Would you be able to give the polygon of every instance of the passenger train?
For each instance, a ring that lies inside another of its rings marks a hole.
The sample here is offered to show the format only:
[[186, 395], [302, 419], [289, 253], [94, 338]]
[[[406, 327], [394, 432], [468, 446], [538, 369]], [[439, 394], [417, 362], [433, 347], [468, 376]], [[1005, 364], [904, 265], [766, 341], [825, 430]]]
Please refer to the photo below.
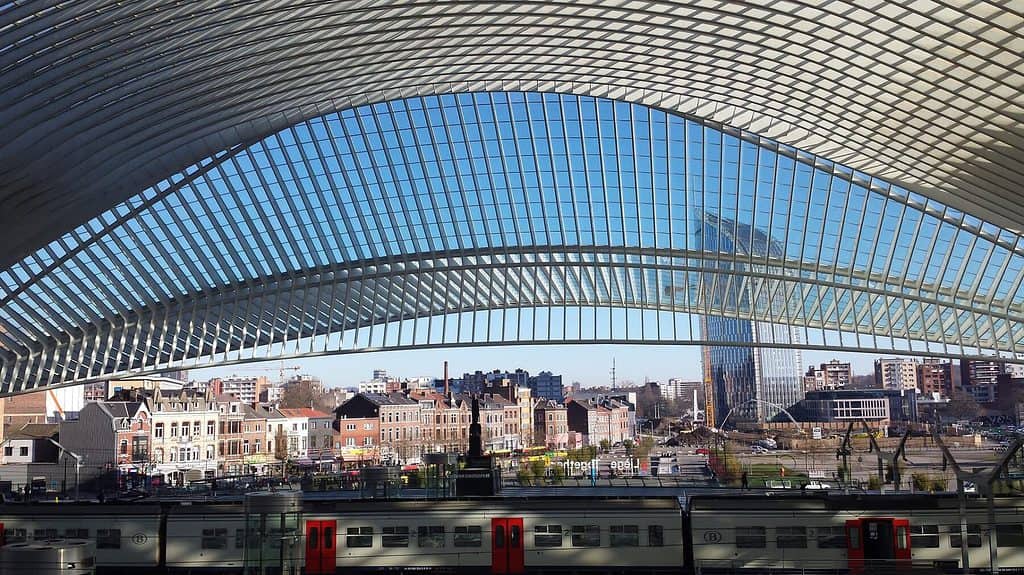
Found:
[[[985, 503], [974, 498], [962, 518], [955, 497], [929, 495], [766, 495], [762, 493], [679, 497], [546, 496], [440, 500], [306, 500], [295, 528], [268, 532], [272, 545], [284, 547], [296, 575], [422, 570], [505, 574], [563, 572], [677, 573], [714, 574], [731, 572], [876, 573], [881, 566], [907, 572], [923, 566], [931, 572], [961, 572], [961, 522], [966, 523], [969, 568], [988, 571], [993, 555], [1002, 570], [1024, 570], [1024, 501], [1008, 498], [995, 500], [995, 528], [990, 530]], [[241, 573], [246, 536], [242, 502], [167, 502], [86, 504], [0, 504], [0, 530], [7, 544], [54, 539], [87, 539], [95, 541], [97, 573]]]

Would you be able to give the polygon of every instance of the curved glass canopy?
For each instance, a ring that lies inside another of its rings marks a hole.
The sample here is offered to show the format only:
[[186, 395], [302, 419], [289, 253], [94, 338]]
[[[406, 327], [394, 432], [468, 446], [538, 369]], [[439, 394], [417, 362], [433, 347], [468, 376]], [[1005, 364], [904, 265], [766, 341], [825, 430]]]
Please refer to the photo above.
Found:
[[447, 345], [588, 342], [751, 344], [701, 333], [707, 317], [731, 318], [794, 329], [763, 329], [758, 345], [968, 356], [1024, 357], [1024, 248], [1018, 235], [835, 163], [745, 132], [635, 104], [552, 93], [493, 92], [412, 98], [358, 107], [301, 122], [260, 141], [224, 151], [137, 195], [0, 273], [0, 377], [4, 392], [180, 367], [303, 355]]

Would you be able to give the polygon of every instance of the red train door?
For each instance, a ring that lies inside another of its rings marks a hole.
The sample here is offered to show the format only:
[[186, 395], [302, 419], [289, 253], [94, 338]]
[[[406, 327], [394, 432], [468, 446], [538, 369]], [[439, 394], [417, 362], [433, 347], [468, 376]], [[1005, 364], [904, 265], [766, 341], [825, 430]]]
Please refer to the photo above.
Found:
[[512, 575], [523, 573], [525, 561], [524, 559], [523, 524], [522, 518], [493, 518], [491, 531], [492, 547], [492, 574]]
[[864, 552], [861, 528], [861, 519], [846, 520], [846, 530], [848, 553], [848, 563], [851, 575], [862, 575], [864, 572]]
[[333, 575], [336, 568], [336, 520], [308, 520], [306, 524], [305, 571], [306, 575]]
[[0, 522], [0, 546], [6, 545], [5, 544], [5, 537], [4, 524]]
[[867, 566], [889, 569], [895, 568], [909, 568], [911, 564], [911, 537], [909, 527], [909, 520], [886, 518], [865, 518], [846, 521], [848, 552], [848, 562], [851, 575], [863, 575]]
[[909, 526], [909, 520], [905, 519], [892, 519], [894, 534], [894, 556], [895, 564], [899, 567], [909, 568], [911, 564], [911, 536]]

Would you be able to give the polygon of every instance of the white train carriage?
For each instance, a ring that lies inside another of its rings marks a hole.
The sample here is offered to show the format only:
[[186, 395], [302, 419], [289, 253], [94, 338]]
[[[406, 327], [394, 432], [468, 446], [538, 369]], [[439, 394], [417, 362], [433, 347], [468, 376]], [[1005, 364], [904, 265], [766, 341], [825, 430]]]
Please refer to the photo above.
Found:
[[160, 531], [161, 511], [159, 505], [110, 505], [102, 506], [86, 503], [64, 503], [60, 504], [0, 505], [0, 532], [4, 543], [61, 539], [80, 539], [96, 541], [96, 564], [107, 570], [126, 570], [137, 567], [155, 567], [160, 559], [161, 540]]
[[568, 499], [449, 501], [345, 502], [309, 507], [305, 516], [305, 572], [310, 575], [417, 568], [443, 568], [460, 572], [475, 571], [503, 574], [560, 570], [606, 572], [623, 571], [678, 572], [685, 561], [681, 510], [675, 498], [618, 500]]
[[165, 565], [170, 571], [193, 572], [205, 571], [226, 572], [241, 570], [244, 551], [245, 524], [241, 506], [236, 504], [218, 505], [177, 505], [169, 509], [167, 515], [165, 537], [166, 542]]
[[526, 538], [525, 565], [526, 569], [544, 571], [562, 569], [578, 571], [617, 572], [641, 571], [648, 572], [678, 572], [685, 560], [682, 512], [677, 499], [649, 499], [566, 501], [551, 505], [539, 504], [537, 508], [522, 511]]
[[[692, 569], [697, 574], [773, 571], [787, 571], [863, 574], [882, 567], [907, 570], [922, 567], [953, 572], [961, 568], [960, 516], [956, 497], [894, 495], [878, 497], [835, 496], [811, 497], [765, 497], [761, 496], [695, 497], [689, 501], [688, 514], [692, 544]], [[966, 513], [969, 567], [988, 571], [991, 562], [989, 532], [996, 534], [992, 540], [999, 568], [1019, 570], [1024, 568], [1024, 503], [1010, 498], [996, 500], [995, 527], [990, 530], [984, 500], [973, 499]]]

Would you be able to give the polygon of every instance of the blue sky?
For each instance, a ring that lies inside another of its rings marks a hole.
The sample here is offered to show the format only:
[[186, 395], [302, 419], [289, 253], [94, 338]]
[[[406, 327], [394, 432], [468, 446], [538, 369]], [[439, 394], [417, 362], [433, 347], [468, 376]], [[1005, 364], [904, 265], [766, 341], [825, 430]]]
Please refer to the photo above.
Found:
[[[248, 147], [142, 215], [136, 227], [117, 228], [117, 246], [128, 246], [124, 257], [78, 265], [106, 278], [100, 270], [126, 269], [125, 276], [151, 277], [158, 270], [179, 270], [168, 282], [167, 297], [257, 278], [377, 260], [465, 250], [500, 253], [550, 249], [577, 274], [614, 247], [608, 279], [546, 278], [487, 276], [487, 285], [519, 285], [501, 296], [509, 300], [485, 313], [464, 310], [492, 307], [492, 298], [446, 286], [483, 280], [470, 274], [444, 279], [444, 309], [420, 310], [399, 329], [357, 327], [311, 342], [308, 348], [326, 351], [462, 342], [577, 339], [670, 341], [698, 339], [696, 314], [714, 307], [700, 291], [712, 270], [742, 264], [720, 263], [722, 253], [786, 261], [784, 272], [804, 283], [821, 280], [814, 289], [780, 290], [751, 283], [729, 288], [759, 295], [724, 302], [741, 316], [770, 316], [785, 305], [785, 319], [794, 325], [811, 324], [800, 340], [814, 346], [857, 348], [863, 331], [906, 333], [918, 343], [936, 319], [946, 318], [948, 293], [990, 295], [999, 301], [1023, 290], [1024, 258], [969, 230], [982, 223], [936, 203], [816, 157], [720, 132], [713, 126], [637, 105], [569, 95], [509, 93], [484, 93], [415, 98], [359, 107], [302, 122]], [[398, 376], [440, 376], [446, 358], [453, 373], [497, 369], [550, 370], [585, 385], [606, 385], [614, 356], [620, 382], [701, 377], [700, 346], [526, 345], [346, 354], [284, 362], [335, 386], [353, 386], [380, 367]], [[875, 355], [804, 351], [803, 366], [839, 358], [851, 361], [857, 374], [870, 374]], [[683, 255], [694, 249], [712, 257], [668, 262], [638, 258], [639, 249]], [[902, 303], [903, 314], [888, 311], [900, 297], [918, 297], [917, 282], [935, 287], [934, 303]], [[864, 297], [862, 277], [885, 278], [871, 287], [894, 297], [884, 302]], [[257, 372], [254, 367], [195, 370], [194, 378]], [[124, 300], [144, 304], [154, 296], [142, 289]], [[11, 323], [33, 315], [8, 305]], [[962, 313], [965, 331], [985, 322]], [[364, 282], [374, 287], [391, 295], [393, 284]], [[104, 293], [104, 286], [85, 283], [82, 291]], [[132, 268], [120, 260], [146, 253]], [[170, 260], [154, 247], [172, 245]], [[335, 313], [332, 309], [305, 310], [316, 316]], [[267, 373], [276, 377], [280, 362], [271, 362]], [[873, 306], [869, 316], [855, 312], [862, 306]], [[76, 284], [54, 273], [56, 284]], [[416, 279], [432, 286], [425, 271]], [[115, 277], [118, 290], [130, 284]]]
[[[563, 374], [565, 382], [579, 381], [585, 386], [608, 385], [613, 356], [616, 364], [617, 380], [642, 383], [646, 377], [659, 382], [676, 376], [695, 380], [701, 378], [700, 347], [691, 345], [643, 345], [547, 345], [543, 346], [509, 346], [375, 352], [284, 361], [285, 367], [300, 367], [302, 373], [317, 375], [329, 386], [348, 387], [370, 378], [373, 369], [387, 369], [390, 374], [400, 377], [410, 377], [423, 375], [441, 377], [444, 360], [449, 361], [449, 375], [456, 376], [468, 371], [523, 368], [532, 373], [547, 370]], [[189, 377], [199, 380], [236, 373], [240, 375], [262, 375], [256, 369], [265, 368], [267, 377], [277, 379], [281, 364], [280, 360], [255, 364], [192, 370]], [[856, 375], [872, 373], [872, 362], [879, 354], [868, 354], [803, 351], [804, 366], [837, 358], [851, 361]], [[288, 370], [286, 377], [296, 372]]]

